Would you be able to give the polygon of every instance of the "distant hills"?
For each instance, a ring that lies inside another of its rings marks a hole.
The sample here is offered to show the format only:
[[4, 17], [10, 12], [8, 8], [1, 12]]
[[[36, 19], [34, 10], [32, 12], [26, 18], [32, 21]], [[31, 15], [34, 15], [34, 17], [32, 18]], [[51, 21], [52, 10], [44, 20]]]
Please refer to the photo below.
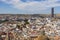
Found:
[[[0, 14], [0, 18], [2, 16], [13, 16], [24, 17], [51, 17], [51, 14]], [[60, 18], [60, 14], [55, 14], [54, 16], [58, 18]]]

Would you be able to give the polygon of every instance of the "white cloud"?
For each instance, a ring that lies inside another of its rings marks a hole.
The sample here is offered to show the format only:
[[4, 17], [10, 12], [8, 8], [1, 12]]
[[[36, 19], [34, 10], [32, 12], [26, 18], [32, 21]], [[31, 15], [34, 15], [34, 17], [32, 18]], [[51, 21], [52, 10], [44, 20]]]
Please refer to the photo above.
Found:
[[14, 4], [15, 2], [15, 4], [19, 2], [19, 0], [0, 0], [0, 1], [4, 2], [8, 4]]
[[28, 0], [28, 2], [23, 2], [20, 0], [0, 0], [1, 1], [5, 2], [5, 3], [13, 5], [12, 6], [12, 7], [24, 10], [34, 11], [39, 10], [43, 10], [53, 7], [60, 6], [60, 4], [55, 2], [60, 1], [58, 0], [48, 0], [37, 2], [39, 1], [32, 1], [32, 2]]

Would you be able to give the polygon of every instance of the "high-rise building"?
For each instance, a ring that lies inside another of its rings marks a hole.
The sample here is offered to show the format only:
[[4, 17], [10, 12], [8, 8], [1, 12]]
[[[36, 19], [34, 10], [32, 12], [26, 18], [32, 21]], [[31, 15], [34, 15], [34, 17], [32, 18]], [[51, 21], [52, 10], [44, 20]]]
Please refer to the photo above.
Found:
[[54, 17], [54, 8], [52, 8], [51, 11], [51, 17]]

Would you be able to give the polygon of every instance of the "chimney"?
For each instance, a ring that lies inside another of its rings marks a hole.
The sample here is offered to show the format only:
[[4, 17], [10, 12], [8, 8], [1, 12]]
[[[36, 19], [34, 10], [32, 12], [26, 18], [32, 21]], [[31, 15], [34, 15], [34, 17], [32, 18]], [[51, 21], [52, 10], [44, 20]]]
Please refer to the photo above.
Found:
[[54, 17], [54, 8], [52, 8], [51, 11], [51, 17]]

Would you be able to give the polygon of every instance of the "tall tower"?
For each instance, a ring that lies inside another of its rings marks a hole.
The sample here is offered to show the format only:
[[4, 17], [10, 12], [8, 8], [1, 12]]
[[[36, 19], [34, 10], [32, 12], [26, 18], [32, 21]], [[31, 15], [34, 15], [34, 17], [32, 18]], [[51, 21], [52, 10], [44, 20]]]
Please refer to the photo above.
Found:
[[51, 17], [54, 17], [54, 8], [52, 8], [51, 11]]

